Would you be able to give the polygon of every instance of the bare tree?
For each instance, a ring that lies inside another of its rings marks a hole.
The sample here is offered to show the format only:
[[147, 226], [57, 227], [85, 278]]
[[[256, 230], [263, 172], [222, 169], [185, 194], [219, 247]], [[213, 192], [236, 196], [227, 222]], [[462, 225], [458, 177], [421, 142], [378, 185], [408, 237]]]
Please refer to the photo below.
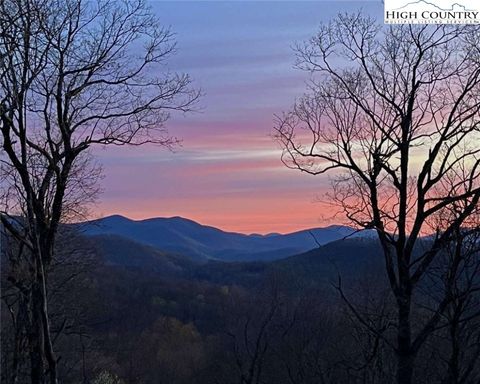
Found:
[[[283, 162], [289, 167], [315, 175], [334, 172], [332, 199], [349, 220], [359, 227], [376, 229], [382, 248], [388, 280], [396, 302], [396, 339], [393, 344], [397, 359], [397, 383], [408, 384], [413, 382], [415, 361], [419, 350], [440, 320], [451, 300], [450, 295], [445, 295], [428, 318], [413, 322], [419, 309], [413, 305], [418, 288], [432, 264], [458, 230], [468, 224], [468, 218], [476, 211], [480, 197], [480, 150], [475, 142], [479, 138], [480, 120], [480, 66], [479, 55], [480, 39], [479, 28], [475, 26], [418, 26], [408, 25], [381, 27], [374, 20], [359, 14], [343, 15], [321, 27], [317, 35], [304, 44], [297, 45], [298, 66], [312, 73], [311, 92], [299, 100], [290, 112], [279, 117], [275, 126], [277, 139], [283, 147]], [[436, 228], [433, 217], [449, 210], [458, 212]], [[427, 246], [418, 247], [424, 234], [433, 234]]]
[[[479, 378], [478, 362], [480, 361], [479, 331], [480, 317], [480, 229], [477, 214], [470, 217], [471, 225], [467, 228], [457, 229], [454, 239], [447, 247], [434, 267], [428, 273], [430, 282], [437, 283], [441, 286], [431, 290], [437, 302], [444, 296], [450, 297], [449, 303], [437, 327], [436, 338], [431, 343], [430, 349], [438, 352], [439, 360], [444, 362], [447, 367], [442, 383], [449, 383], [456, 384], [477, 382]], [[458, 213], [452, 211], [452, 216]], [[434, 344], [435, 340], [440, 342]]]
[[78, 0], [5, 0], [0, 3], [0, 116], [2, 176], [2, 193], [1, 222], [11, 237], [19, 241], [30, 257], [31, 284], [29, 288], [32, 314], [31, 383], [42, 383], [47, 372], [52, 384], [57, 382], [57, 359], [53, 349], [47, 303], [47, 270], [54, 257], [55, 240], [60, 223], [76, 215], [84, 202], [93, 198], [98, 169], [91, 160], [89, 149], [95, 145], [137, 145], [152, 143], [168, 147], [176, 143], [176, 139], [168, 135], [164, 125], [171, 111], [189, 112], [199, 93], [191, 89], [189, 76], [167, 72], [166, 61], [176, 49], [171, 31], [161, 27], [143, 0], [103, 1], [94, 2]]
[[[93, 313], [94, 301], [88, 297], [89, 292], [86, 278], [96, 265], [96, 259], [92, 249], [75, 227], [71, 228], [61, 227], [56, 239], [53, 262], [46, 268], [49, 317], [53, 345], [56, 351], [62, 352], [58, 366], [59, 372], [63, 372], [62, 376], [65, 381], [66, 367], [79, 363], [79, 354], [65, 353], [65, 350], [71, 351], [75, 345], [75, 340], [84, 336], [88, 337], [89, 323], [97, 319]], [[34, 328], [31, 309], [31, 287], [33, 277], [30, 272], [31, 264], [31, 253], [11, 236], [3, 240], [9, 242], [3, 249], [1, 282], [2, 316], [1, 342], [2, 346], [2, 381], [9, 383], [25, 382], [24, 378], [28, 376], [28, 362], [30, 345], [34, 343], [30, 330]]]
[[[6, 237], [1, 238], [2, 245], [1, 270], [1, 293], [2, 304], [1, 319], [2, 325], [1, 334], [2, 360], [1, 364], [2, 368], [2, 372], [1, 381], [8, 383], [18, 383], [21, 369], [28, 357], [29, 329], [30, 321], [28, 308], [29, 296], [30, 275], [25, 260], [26, 256], [21, 247], [17, 247], [17, 243]], [[9, 268], [5, 268], [8, 262]]]
[[260, 384], [266, 382], [266, 372], [273, 353], [274, 343], [279, 336], [278, 315], [283, 305], [281, 296], [273, 278], [265, 289], [257, 296], [246, 298], [238, 296], [232, 297], [233, 301], [226, 309], [226, 331], [230, 344], [232, 365], [228, 370], [228, 377], [241, 384]]

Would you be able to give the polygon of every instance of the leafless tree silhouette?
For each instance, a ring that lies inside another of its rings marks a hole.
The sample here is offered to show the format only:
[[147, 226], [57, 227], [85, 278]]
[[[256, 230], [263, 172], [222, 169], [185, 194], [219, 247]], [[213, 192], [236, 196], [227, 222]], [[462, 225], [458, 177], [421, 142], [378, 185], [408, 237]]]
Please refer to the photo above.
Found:
[[[332, 199], [349, 220], [359, 227], [375, 229], [382, 247], [387, 275], [397, 306], [396, 337], [393, 345], [397, 358], [397, 383], [412, 384], [416, 355], [450, 304], [452, 295], [445, 294], [429, 317], [422, 322], [412, 321], [418, 308], [413, 305], [413, 298], [431, 266], [460, 230], [469, 226], [469, 218], [477, 212], [480, 195], [480, 151], [478, 144], [480, 125], [480, 29], [475, 26], [418, 26], [408, 25], [381, 27], [374, 20], [359, 14], [341, 15], [330, 23], [322, 26], [317, 34], [307, 42], [296, 47], [298, 67], [314, 74], [309, 93], [296, 102], [292, 110], [278, 117], [275, 128], [276, 137], [283, 147], [283, 161], [288, 167], [315, 175], [331, 172], [334, 176]], [[426, 245], [421, 239], [424, 234], [433, 234]], [[433, 220], [441, 214], [445, 220]]]
[[199, 93], [192, 89], [189, 76], [167, 71], [166, 61], [176, 49], [171, 31], [161, 27], [143, 0], [102, 1], [94, 2], [78, 0], [4, 0], [0, 4], [0, 115], [2, 178], [2, 194], [1, 221], [7, 232], [20, 243], [29, 256], [31, 283], [28, 287], [33, 321], [31, 344], [31, 383], [42, 383], [47, 371], [50, 383], [57, 383], [57, 359], [53, 349], [47, 303], [46, 272], [53, 259], [56, 236], [61, 222], [67, 220], [95, 195], [98, 171], [88, 151], [93, 145], [139, 145], [150, 143], [168, 147], [178, 142], [164, 128], [171, 111], [189, 112]]

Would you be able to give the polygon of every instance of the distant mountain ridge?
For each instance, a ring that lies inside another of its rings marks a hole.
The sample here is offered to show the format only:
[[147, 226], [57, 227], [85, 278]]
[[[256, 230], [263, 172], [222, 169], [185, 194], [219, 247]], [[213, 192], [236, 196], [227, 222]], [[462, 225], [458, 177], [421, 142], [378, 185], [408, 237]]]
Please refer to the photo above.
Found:
[[100, 219], [78, 224], [83, 233], [88, 237], [103, 236], [113, 236], [126, 239], [165, 252], [187, 256], [193, 259], [200, 260], [247, 261], [269, 261], [283, 258], [308, 251], [322, 245], [351, 236], [359, 236], [354, 229], [346, 226], [336, 225], [323, 228], [316, 228], [285, 234], [249, 235], [224, 231], [217, 228], [200, 224], [192, 220], [180, 217], [162, 218], [155, 218], [135, 221], [119, 215], [115, 215]]

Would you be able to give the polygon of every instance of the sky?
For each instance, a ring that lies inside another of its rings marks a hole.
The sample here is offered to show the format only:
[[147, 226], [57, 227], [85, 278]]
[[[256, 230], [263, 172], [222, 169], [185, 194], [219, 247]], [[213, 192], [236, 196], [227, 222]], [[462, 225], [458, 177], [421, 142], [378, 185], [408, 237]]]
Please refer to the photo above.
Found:
[[95, 209], [96, 217], [119, 214], [135, 219], [181, 216], [226, 230], [247, 233], [289, 232], [341, 222], [325, 195], [330, 186], [328, 176], [313, 176], [285, 168], [280, 160], [281, 148], [272, 138], [274, 115], [286, 111], [305, 90], [308, 74], [294, 68], [295, 56], [291, 46], [314, 35], [320, 23], [332, 19], [338, 12], [361, 10], [379, 18], [384, 10], [381, 0], [366, 1], [225, 1], [151, 1], [151, 7], [163, 25], [169, 26], [176, 36], [177, 52], [169, 61], [169, 68], [178, 72], [188, 73], [203, 93], [198, 111], [187, 115], [173, 115], [167, 124], [169, 132], [183, 141], [173, 152], [157, 147], [116, 148], [98, 151], [97, 156], [104, 170], [103, 192]]

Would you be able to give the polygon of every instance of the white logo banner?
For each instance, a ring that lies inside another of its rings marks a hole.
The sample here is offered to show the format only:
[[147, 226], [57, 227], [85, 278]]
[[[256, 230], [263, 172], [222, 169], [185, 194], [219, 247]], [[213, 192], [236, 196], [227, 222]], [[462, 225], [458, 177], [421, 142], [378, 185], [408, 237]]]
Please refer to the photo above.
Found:
[[384, 16], [386, 24], [480, 24], [480, 0], [460, 0], [456, 1], [448, 0], [434, 0], [430, 1], [424, 0], [384, 0], [385, 8], [385, 12]]

